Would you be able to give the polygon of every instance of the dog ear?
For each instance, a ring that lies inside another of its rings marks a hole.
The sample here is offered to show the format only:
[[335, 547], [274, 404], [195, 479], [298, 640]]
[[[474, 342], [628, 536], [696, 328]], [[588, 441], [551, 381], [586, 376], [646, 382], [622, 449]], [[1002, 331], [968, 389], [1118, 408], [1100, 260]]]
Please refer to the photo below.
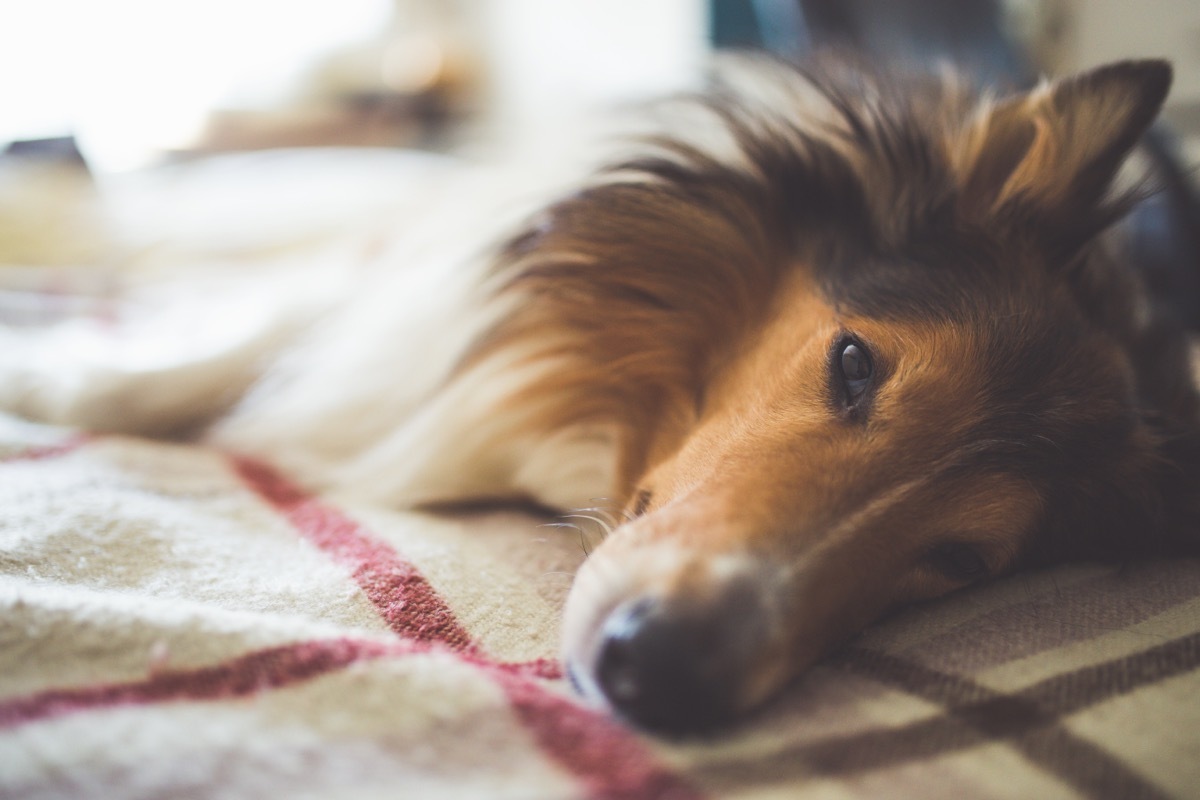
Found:
[[1104, 209], [1104, 201], [1118, 168], [1159, 112], [1171, 84], [1172, 68], [1166, 60], [1119, 61], [980, 108], [954, 154], [964, 204], [971, 211], [985, 215], [1019, 215], [1066, 234], [1074, 227], [1094, 228], [1079, 232], [1087, 237], [1111, 221], [1111, 217], [1093, 222], [1084, 218]]

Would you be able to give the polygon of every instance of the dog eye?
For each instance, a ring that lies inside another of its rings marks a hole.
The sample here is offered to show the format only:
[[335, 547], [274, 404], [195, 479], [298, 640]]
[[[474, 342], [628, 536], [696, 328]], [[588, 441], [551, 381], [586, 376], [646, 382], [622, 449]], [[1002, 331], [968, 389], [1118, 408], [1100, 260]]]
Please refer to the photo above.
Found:
[[860, 399], [869, 386], [873, 373], [873, 364], [865, 346], [853, 339], [845, 339], [839, 344], [836, 359], [836, 365], [840, 373], [848, 405], [852, 405]]
[[933, 567], [950, 579], [962, 582], [969, 582], [984, 577], [988, 572], [987, 564], [982, 557], [971, 545], [955, 542], [949, 542], [937, 546], [929, 552], [928, 561]]

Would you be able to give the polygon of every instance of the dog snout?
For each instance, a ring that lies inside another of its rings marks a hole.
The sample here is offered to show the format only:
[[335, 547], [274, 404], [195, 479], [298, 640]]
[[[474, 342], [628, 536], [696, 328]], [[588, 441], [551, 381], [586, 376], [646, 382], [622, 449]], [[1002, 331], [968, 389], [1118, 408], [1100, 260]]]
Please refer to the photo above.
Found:
[[722, 618], [675, 611], [669, 603], [647, 598], [624, 604], [612, 612], [603, 625], [594, 671], [597, 684], [616, 713], [647, 729], [679, 734], [703, 730], [719, 724], [734, 713], [735, 688], [740, 682], [743, 660], [734, 649], [725, 645]]
[[594, 688], [617, 714], [636, 726], [670, 735], [696, 734], [720, 726], [745, 710], [748, 685], [753, 684], [768, 637], [759, 588], [751, 580], [738, 580], [700, 596], [690, 593], [633, 597], [618, 604], [600, 620], [590, 649], [590, 661], [575, 666], [586, 671], [582, 682]]

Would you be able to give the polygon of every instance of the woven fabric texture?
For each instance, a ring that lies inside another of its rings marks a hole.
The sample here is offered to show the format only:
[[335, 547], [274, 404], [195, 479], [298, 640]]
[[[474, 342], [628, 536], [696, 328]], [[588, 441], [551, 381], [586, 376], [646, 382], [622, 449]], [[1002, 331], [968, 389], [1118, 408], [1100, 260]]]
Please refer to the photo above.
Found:
[[817, 666], [760, 714], [718, 737], [675, 743], [645, 737], [580, 704], [564, 684], [555, 657], [560, 605], [583, 552], [578, 539], [516, 512], [442, 516], [401, 513], [301, 491], [269, 465], [205, 447], [84, 434], [0, 417], [0, 797], [11, 798], [316, 798], [919, 798], [1196, 797], [1200, 787], [1200, 561], [1080, 566], [1018, 576], [911, 610], [878, 624]]

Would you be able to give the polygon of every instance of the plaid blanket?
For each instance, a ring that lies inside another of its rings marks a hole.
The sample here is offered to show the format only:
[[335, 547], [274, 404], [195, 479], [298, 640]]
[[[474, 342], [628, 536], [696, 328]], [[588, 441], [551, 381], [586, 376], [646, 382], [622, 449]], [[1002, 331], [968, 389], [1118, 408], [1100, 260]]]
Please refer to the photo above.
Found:
[[[0, 417], [0, 798], [548, 798], [911, 798], [1200, 797], [1200, 561], [1078, 567], [1018, 576], [905, 612], [869, 630], [812, 670], [753, 719], [712, 739], [671, 743], [647, 738], [579, 704], [565, 686], [555, 660], [561, 604], [584, 551], [578, 539], [513, 512], [453, 517], [401, 513], [301, 491], [270, 465], [206, 447], [88, 434]], [[170, 272], [180, 265], [226, 265], [239, 276], [273, 253], [294, 254], [303, 264], [322, 242], [404, 219], [436, 241], [440, 231], [421, 216], [435, 197], [486, 197], [487, 192], [461, 191], [457, 168], [408, 154], [298, 152], [200, 162], [106, 184], [103, 218], [123, 223], [85, 233], [73, 217], [57, 229], [42, 218], [49, 209], [66, 214], [95, 193], [57, 190], [26, 219], [10, 220], [13, 209], [30, 208], [27, 182], [0, 222], [0, 248], [7, 263], [43, 263], [47, 244], [68, 241], [91, 248], [58, 256], [86, 264], [60, 286], [61, 270], [5, 271], [5, 283], [32, 281], [0, 296], [0, 316], [31, 326], [79, 313], [108, 316], [107, 278], [94, 265], [128, 262], [144, 272]]]
[[444, 516], [401, 513], [305, 493], [268, 465], [206, 447], [87, 435], [0, 417], [0, 792], [3, 798], [298, 797], [523, 798], [1200, 797], [1200, 563], [1194, 561], [1113, 567], [1086, 565], [1016, 577], [913, 609], [874, 627], [815, 668], [768, 708], [736, 729], [710, 739], [676, 742], [650, 740], [579, 704], [565, 686], [554, 657], [560, 606], [582, 552], [579, 541], [515, 512]]

